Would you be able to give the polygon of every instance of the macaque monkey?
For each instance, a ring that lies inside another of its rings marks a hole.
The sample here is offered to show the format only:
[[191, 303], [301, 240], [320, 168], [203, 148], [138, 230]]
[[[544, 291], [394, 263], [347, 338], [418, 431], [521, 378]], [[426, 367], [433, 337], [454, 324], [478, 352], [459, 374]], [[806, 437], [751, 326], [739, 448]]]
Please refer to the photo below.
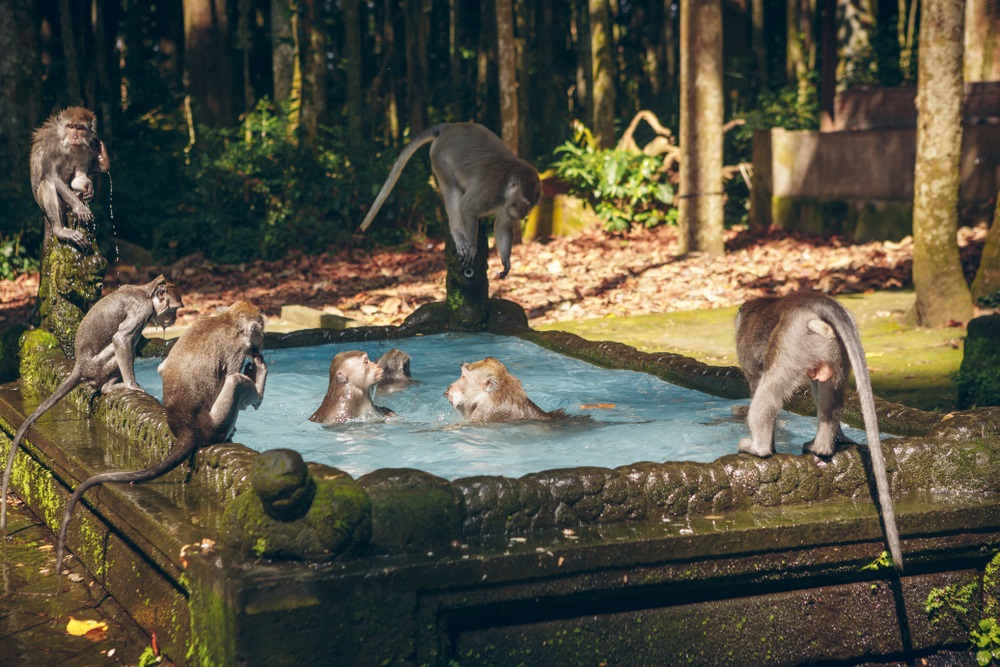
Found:
[[96, 302], [81, 320], [75, 339], [75, 365], [66, 380], [23, 421], [11, 443], [0, 493], [0, 530], [6, 530], [7, 497], [13, 462], [19, 445], [28, 429], [36, 420], [81, 383], [85, 382], [104, 393], [120, 389], [142, 390], [135, 380], [134, 369], [135, 351], [142, 331], [151, 320], [161, 327], [171, 326], [176, 320], [176, 311], [184, 305], [174, 285], [161, 275], [144, 285], [125, 285]]
[[371, 361], [365, 352], [355, 350], [339, 352], [332, 360], [329, 371], [330, 378], [327, 392], [320, 406], [309, 419], [314, 422], [325, 424], [338, 424], [354, 419], [372, 419], [389, 417], [395, 414], [392, 410], [374, 405], [371, 397], [372, 389], [383, 377], [384, 371], [378, 364]]
[[478, 219], [495, 213], [494, 238], [504, 269], [496, 277], [503, 279], [510, 271], [510, 256], [514, 235], [514, 225], [527, 216], [540, 198], [541, 188], [538, 173], [530, 164], [516, 157], [496, 135], [481, 125], [473, 123], [446, 123], [433, 126], [419, 133], [401, 152], [380, 192], [360, 227], [360, 231], [367, 229], [394, 186], [407, 162], [422, 145], [431, 143], [430, 154], [432, 169], [441, 192], [459, 259], [467, 278], [472, 276], [472, 265], [477, 251]]
[[480, 423], [556, 419], [566, 416], [563, 410], [545, 412], [528, 398], [519, 380], [496, 358], [488, 357], [477, 362], [462, 364], [460, 377], [447, 388], [444, 395], [461, 414], [466, 421]]
[[165, 474], [192, 456], [200, 446], [231, 441], [239, 412], [249, 407], [258, 408], [263, 400], [267, 370], [262, 354], [264, 319], [259, 310], [246, 302], [239, 301], [218, 313], [198, 320], [182, 334], [158, 369], [163, 379], [163, 401], [168, 425], [176, 440], [162, 462], [143, 470], [102, 473], [91, 477], [80, 484], [70, 498], [64, 511], [57, 546], [57, 573], [61, 568], [68, 525], [73, 508], [88, 489], [103, 482], [132, 483], [151, 480]]
[[93, 214], [85, 204], [94, 197], [94, 189], [89, 174], [110, 171], [110, 161], [105, 145], [96, 134], [96, 118], [92, 112], [82, 107], [70, 107], [53, 115], [34, 132], [30, 155], [30, 175], [32, 191], [46, 218], [45, 243], [53, 233], [59, 239], [72, 242], [83, 250], [87, 247], [87, 239], [81, 231], [65, 227], [63, 217], [66, 210], [72, 210], [79, 221], [86, 223], [93, 220]]
[[393, 348], [380, 356], [376, 363], [382, 369], [383, 373], [381, 380], [377, 384], [377, 394], [391, 393], [405, 388], [413, 382], [410, 369], [411, 356], [397, 348]]
[[739, 451], [766, 458], [774, 453], [773, 437], [775, 420], [785, 401], [808, 380], [816, 405], [818, 427], [815, 439], [805, 444], [803, 450], [824, 457], [833, 456], [838, 443], [851, 443], [841, 431], [839, 417], [844, 401], [844, 390], [850, 370], [854, 372], [888, 545], [896, 568], [902, 572], [903, 561], [881, 444], [873, 394], [865, 356], [857, 326], [851, 314], [833, 298], [820, 293], [802, 292], [785, 296], [757, 298], [742, 304], [736, 319], [736, 343], [739, 362], [749, 384], [752, 396], [747, 418], [751, 437], [739, 442]]

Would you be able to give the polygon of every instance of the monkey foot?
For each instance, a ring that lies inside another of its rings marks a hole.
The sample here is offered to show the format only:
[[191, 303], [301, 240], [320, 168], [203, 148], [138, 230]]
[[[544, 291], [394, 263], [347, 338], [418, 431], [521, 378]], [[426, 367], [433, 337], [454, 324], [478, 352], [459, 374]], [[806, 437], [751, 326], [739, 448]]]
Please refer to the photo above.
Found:
[[773, 447], [755, 447], [752, 438], [745, 438], [740, 441], [738, 448], [739, 452], [753, 455], [762, 458], [766, 458], [771, 456], [775, 453]]

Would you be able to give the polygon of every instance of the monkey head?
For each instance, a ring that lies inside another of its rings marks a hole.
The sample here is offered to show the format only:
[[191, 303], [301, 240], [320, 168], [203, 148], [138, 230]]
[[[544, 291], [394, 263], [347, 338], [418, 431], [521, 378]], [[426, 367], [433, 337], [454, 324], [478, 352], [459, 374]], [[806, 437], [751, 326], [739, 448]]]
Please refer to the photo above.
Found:
[[330, 371], [330, 384], [349, 385], [359, 388], [365, 392], [380, 381], [384, 375], [384, 371], [378, 364], [371, 361], [365, 352], [353, 350], [338, 353], [331, 362]]
[[258, 309], [245, 301], [237, 301], [224, 311], [223, 315], [231, 318], [244, 335], [247, 342], [246, 355], [252, 358], [262, 357], [264, 329], [264, 317]]
[[411, 378], [411, 373], [410, 369], [411, 357], [405, 352], [397, 348], [393, 348], [381, 355], [376, 363], [382, 368], [385, 374], [384, 379], [398, 380]]
[[510, 219], [516, 221], [524, 219], [539, 201], [541, 193], [540, 180], [536, 170], [525, 162], [517, 165], [518, 169], [509, 176], [505, 189], [505, 210]]
[[184, 306], [182, 299], [175, 285], [167, 281], [162, 274], [149, 283], [151, 290], [151, 298], [154, 312], [152, 320], [157, 326], [165, 328], [173, 325], [176, 321], [177, 311]]
[[[105, 145], [98, 137], [96, 129], [97, 121], [96, 116], [88, 109], [81, 107], [68, 107], [58, 114], [57, 127], [65, 150], [76, 153], [89, 152], [96, 160], [98, 168], [102, 172], [108, 172], [110, 168], [110, 160]], [[71, 184], [72, 188], [80, 192], [86, 191], [85, 174], [77, 174], [73, 181], [76, 185]]]
[[476, 362], [463, 364], [461, 368], [461, 376], [447, 388], [444, 395], [457, 410], [467, 417], [483, 403], [493, 402], [497, 395], [506, 395], [510, 393], [523, 394], [520, 382], [512, 376], [503, 364], [492, 356]]

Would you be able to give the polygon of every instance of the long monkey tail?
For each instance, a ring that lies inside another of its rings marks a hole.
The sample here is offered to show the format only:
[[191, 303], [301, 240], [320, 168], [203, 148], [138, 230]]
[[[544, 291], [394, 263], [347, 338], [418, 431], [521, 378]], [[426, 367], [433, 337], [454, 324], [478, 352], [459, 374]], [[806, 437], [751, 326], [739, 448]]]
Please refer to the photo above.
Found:
[[364, 220], [359, 227], [359, 231], [365, 231], [379, 211], [385, 200], [389, 195], [407, 163], [416, 151], [424, 145], [433, 142], [449, 124], [439, 124], [428, 128], [417, 134], [403, 149], [394, 164], [386, 181], [382, 187]]
[[842, 341], [847, 352], [854, 373], [866, 434], [885, 532], [885, 536], [895, 566], [898, 572], [903, 572], [903, 560], [898, 529], [894, 513], [884, 457], [882, 451], [874, 400], [869, 373], [857, 327], [850, 315], [840, 304], [834, 302], [829, 309], [823, 308], [820, 312], [822, 318], [830, 320]]
[[5, 531], [7, 520], [7, 501], [10, 479], [15, 456], [19, 446], [29, 428], [39, 417], [50, 409], [78, 385], [82, 379], [80, 373], [74, 369], [62, 384], [26, 418], [15, 434], [10, 446], [0, 492], [0, 530]]
[[186, 460], [197, 447], [196, 441], [190, 433], [175, 440], [174, 445], [164, 460], [154, 466], [138, 471], [123, 471], [102, 473], [91, 477], [80, 484], [68, 500], [62, 519], [57, 545], [57, 551], [56, 574], [61, 571], [69, 522], [73, 509], [85, 492], [94, 486], [105, 483], [130, 483], [148, 481], [166, 474]]

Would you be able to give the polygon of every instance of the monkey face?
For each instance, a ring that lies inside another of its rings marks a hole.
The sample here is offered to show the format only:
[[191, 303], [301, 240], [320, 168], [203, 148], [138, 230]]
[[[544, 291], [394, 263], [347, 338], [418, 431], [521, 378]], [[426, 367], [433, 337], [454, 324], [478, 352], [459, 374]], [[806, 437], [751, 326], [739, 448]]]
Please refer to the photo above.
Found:
[[165, 328], [171, 326], [176, 322], [177, 312], [183, 305], [181, 297], [173, 284], [164, 281], [154, 289], [153, 302], [154, 314], [153, 321], [159, 326]]

